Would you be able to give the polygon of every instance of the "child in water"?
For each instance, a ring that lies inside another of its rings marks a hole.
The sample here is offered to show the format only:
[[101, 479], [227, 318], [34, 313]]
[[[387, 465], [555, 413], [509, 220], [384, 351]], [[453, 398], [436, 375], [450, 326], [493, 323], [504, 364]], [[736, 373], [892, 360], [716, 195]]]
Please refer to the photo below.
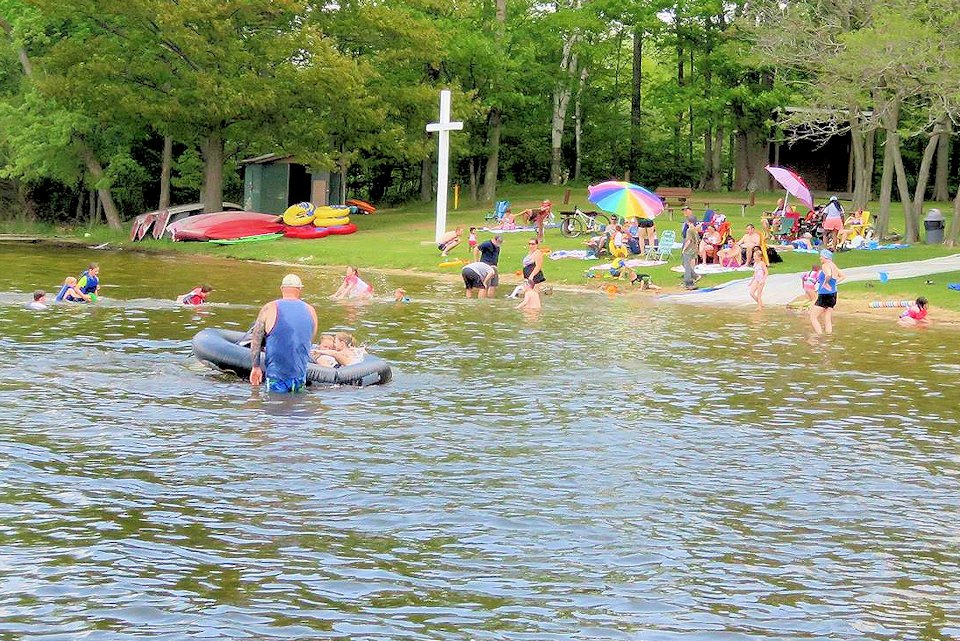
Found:
[[328, 334], [322, 334], [319, 339], [318, 345], [311, 350], [310, 357], [316, 364], [327, 367], [336, 367], [338, 364], [337, 360], [328, 353], [335, 349], [334, 335]]
[[398, 303], [407, 303], [411, 302], [410, 297], [406, 295], [406, 291], [402, 288], [397, 288], [394, 292], [394, 301]]
[[348, 266], [342, 283], [338, 289], [330, 298], [334, 300], [343, 299], [367, 299], [371, 298], [373, 294], [373, 287], [361, 280], [358, 269], [354, 266]]
[[209, 284], [203, 284], [197, 287], [196, 287], [186, 294], [177, 297], [177, 302], [184, 305], [200, 305], [205, 302], [209, 294], [213, 289]]
[[522, 284], [523, 290], [523, 299], [516, 307], [517, 309], [536, 310], [542, 309], [542, 306], [540, 296], [533, 282], [529, 279], [525, 279]]
[[77, 279], [73, 277], [66, 277], [59, 291], [55, 297], [55, 302], [88, 302], [92, 299], [89, 295], [83, 294], [77, 286]]
[[906, 309], [901, 315], [898, 320], [898, 324], [905, 327], [927, 326], [930, 322], [927, 317], [928, 313], [928, 300], [924, 297], [918, 297], [913, 305]]
[[361, 361], [365, 353], [364, 349], [356, 345], [354, 337], [350, 334], [346, 332], [338, 332], [332, 336], [332, 348], [323, 348], [319, 347], [313, 351], [320, 355], [329, 356], [333, 358], [337, 366], [344, 366], [353, 364]]

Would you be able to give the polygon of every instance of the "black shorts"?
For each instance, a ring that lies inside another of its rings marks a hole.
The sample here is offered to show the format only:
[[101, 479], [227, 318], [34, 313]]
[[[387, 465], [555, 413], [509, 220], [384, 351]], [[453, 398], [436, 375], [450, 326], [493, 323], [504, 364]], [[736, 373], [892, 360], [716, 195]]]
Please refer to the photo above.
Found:
[[440, 251], [443, 251], [446, 244], [445, 242], [443, 243], [438, 243], [438, 245], [437, 246]]
[[655, 224], [653, 220], [644, 218], [639, 218], [637, 223], [639, 227], [644, 228], [652, 228]]
[[466, 289], [485, 289], [483, 282], [483, 278], [473, 270], [467, 267], [463, 268], [461, 273]]
[[[535, 265], [532, 263], [523, 267], [523, 276], [528, 279], [535, 268]], [[538, 284], [543, 282], [546, 280], [541, 269], [532, 279], [534, 284]]]
[[835, 307], [837, 302], [837, 293], [828, 294], [822, 293], [819, 294], [815, 303], [816, 306], [826, 309]]

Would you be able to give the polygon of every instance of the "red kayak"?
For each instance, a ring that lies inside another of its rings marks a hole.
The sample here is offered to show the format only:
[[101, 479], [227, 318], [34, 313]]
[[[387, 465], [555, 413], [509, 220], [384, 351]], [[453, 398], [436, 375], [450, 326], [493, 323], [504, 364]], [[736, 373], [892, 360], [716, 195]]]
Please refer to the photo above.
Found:
[[[205, 234], [209, 228], [222, 223], [230, 222], [247, 221], [254, 225], [260, 224], [264, 222], [277, 222], [277, 215], [240, 211], [226, 211], [214, 213], [197, 215], [173, 222], [167, 226], [167, 230], [172, 236], [174, 240], [210, 240]], [[254, 235], [258, 232], [252, 232], [241, 236]]]
[[275, 217], [270, 219], [256, 220], [229, 220], [209, 226], [205, 231], [206, 240], [230, 240], [273, 233], [284, 232], [287, 227], [281, 223], [275, 222]]

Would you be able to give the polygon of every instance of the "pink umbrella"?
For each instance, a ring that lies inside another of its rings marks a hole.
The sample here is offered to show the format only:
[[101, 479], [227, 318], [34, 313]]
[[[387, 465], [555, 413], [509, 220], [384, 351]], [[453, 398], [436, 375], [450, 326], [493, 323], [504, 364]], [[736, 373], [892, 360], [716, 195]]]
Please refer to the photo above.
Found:
[[799, 175], [792, 171], [784, 168], [771, 166], [766, 166], [766, 169], [781, 186], [786, 190], [788, 195], [793, 195], [811, 209], [813, 209], [813, 199], [809, 188], [805, 182]]

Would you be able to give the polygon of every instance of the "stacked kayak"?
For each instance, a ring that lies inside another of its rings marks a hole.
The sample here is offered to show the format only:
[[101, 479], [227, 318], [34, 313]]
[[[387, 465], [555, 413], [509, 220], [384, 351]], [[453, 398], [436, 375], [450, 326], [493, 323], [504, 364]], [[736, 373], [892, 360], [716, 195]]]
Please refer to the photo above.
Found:
[[350, 220], [350, 214], [361, 210], [356, 205], [315, 207], [309, 203], [300, 203], [288, 209], [282, 216], [244, 211], [228, 211], [197, 215], [170, 223], [165, 230], [174, 241], [206, 241], [221, 244], [231, 244], [272, 240], [284, 237], [302, 239], [317, 239], [332, 235], [348, 235], [356, 232], [357, 228]]

